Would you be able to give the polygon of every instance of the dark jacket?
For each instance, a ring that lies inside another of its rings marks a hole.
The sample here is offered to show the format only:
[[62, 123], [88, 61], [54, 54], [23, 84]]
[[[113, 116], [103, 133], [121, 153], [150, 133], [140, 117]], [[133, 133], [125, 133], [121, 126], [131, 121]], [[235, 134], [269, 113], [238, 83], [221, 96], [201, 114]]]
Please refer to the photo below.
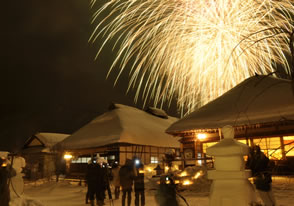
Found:
[[140, 168], [136, 168], [136, 176], [134, 178], [134, 185], [135, 191], [142, 190], [144, 190], [145, 186], [144, 185], [144, 173], [139, 171], [144, 169]]
[[269, 170], [269, 159], [260, 151], [256, 152], [251, 152], [251, 153], [246, 164], [247, 168], [251, 169], [252, 173], [252, 175], [254, 178], [254, 184], [256, 185], [256, 189], [263, 191], [269, 191], [271, 188], [271, 184], [270, 184], [272, 181], [271, 174]]
[[120, 185], [121, 185], [123, 190], [128, 190], [132, 189], [133, 182], [134, 180], [134, 171], [132, 165], [123, 165], [120, 170], [119, 172], [120, 180]]
[[104, 190], [104, 189], [106, 186], [106, 176], [105, 171], [107, 170], [102, 169], [98, 164], [90, 163], [87, 168], [86, 179], [88, 185], [93, 186], [91, 185], [95, 186], [95, 188]]

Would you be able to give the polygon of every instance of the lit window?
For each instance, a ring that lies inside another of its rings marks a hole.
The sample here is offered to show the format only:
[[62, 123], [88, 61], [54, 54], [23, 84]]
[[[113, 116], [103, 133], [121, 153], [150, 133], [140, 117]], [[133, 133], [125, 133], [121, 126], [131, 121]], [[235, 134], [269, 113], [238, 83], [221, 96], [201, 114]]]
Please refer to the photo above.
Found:
[[71, 163], [88, 163], [89, 160], [91, 160], [91, 157], [80, 157], [76, 159], [72, 159]]
[[151, 157], [151, 163], [159, 163], [158, 158], [159, 157]]

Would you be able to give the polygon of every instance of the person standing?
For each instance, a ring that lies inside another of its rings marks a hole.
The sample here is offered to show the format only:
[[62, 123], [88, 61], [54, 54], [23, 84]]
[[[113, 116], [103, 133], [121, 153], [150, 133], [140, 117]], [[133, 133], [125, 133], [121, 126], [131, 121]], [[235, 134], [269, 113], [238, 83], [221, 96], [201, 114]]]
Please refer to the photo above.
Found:
[[101, 169], [101, 173], [102, 171], [101, 177], [103, 177], [100, 184], [102, 185], [101, 191], [98, 191], [102, 193], [101, 196], [102, 197], [103, 195], [103, 200], [102, 202], [104, 206], [104, 199], [106, 198], [106, 194], [105, 194], [107, 190], [109, 200], [112, 201], [112, 195], [110, 187], [110, 173], [108, 167], [108, 163], [104, 161], [101, 165], [100, 163]]
[[119, 174], [120, 166], [119, 168], [118, 164], [115, 163], [112, 168], [112, 174], [113, 178], [112, 182], [114, 186], [115, 190], [114, 188], [115, 199], [119, 199], [120, 189], [120, 181]]
[[97, 191], [98, 173], [98, 168], [97, 164], [95, 164], [93, 160], [88, 164], [87, 168], [86, 179], [88, 189], [87, 193], [86, 202], [88, 198], [90, 201], [91, 206], [94, 206], [94, 202], [95, 196], [97, 199]]
[[92, 206], [96, 205], [94, 203], [95, 197], [96, 197], [97, 204], [98, 206], [102, 206], [104, 203], [104, 196], [105, 180], [105, 176], [101, 167], [93, 161], [92, 160], [91, 164], [88, 164], [86, 178], [87, 183], [88, 187], [88, 193], [87, 195], [90, 201], [91, 205]]
[[166, 175], [162, 175], [160, 178], [160, 182], [159, 187], [156, 193], [155, 198], [155, 199], [159, 206], [179, 206], [179, 204], [177, 198], [177, 192], [176, 185], [173, 180], [172, 175], [168, 175], [170, 174]]
[[260, 147], [256, 145], [250, 151], [246, 165], [246, 167], [252, 171], [252, 175], [254, 179], [254, 183], [257, 190], [265, 206], [274, 206], [276, 205], [274, 196], [272, 192], [271, 184], [272, 182], [271, 173], [269, 170], [269, 160], [260, 149]]
[[145, 195], [144, 174], [144, 166], [141, 162], [138, 166], [136, 166], [134, 182], [135, 198], [135, 206], [139, 206], [140, 198], [141, 196], [141, 206], [144, 206], [145, 204]]
[[125, 206], [125, 202], [126, 196], [128, 196], [127, 201], [127, 205], [130, 206], [131, 204], [131, 195], [133, 183], [134, 177], [134, 168], [133, 161], [129, 159], [127, 159], [125, 163], [125, 165], [123, 165], [119, 171], [120, 185], [121, 185], [123, 194], [122, 195], [122, 206]]

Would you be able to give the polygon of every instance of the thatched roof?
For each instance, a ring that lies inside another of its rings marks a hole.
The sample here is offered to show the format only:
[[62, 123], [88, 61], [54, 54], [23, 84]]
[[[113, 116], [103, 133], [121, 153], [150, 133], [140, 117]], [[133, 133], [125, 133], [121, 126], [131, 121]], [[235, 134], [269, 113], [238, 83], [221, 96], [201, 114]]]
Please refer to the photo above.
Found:
[[118, 143], [123, 143], [141, 145], [146, 145], [162, 147], [179, 147], [179, 143], [177, 139], [165, 133], [165, 130], [173, 123], [179, 119], [168, 116], [163, 112], [154, 108], [149, 108], [154, 112], [146, 112], [133, 107], [119, 104], [113, 104], [112, 108], [107, 112], [99, 116], [64, 140], [58, 144], [58, 147], [68, 150], [80, 149], [95, 148]]
[[294, 126], [293, 122], [294, 118], [294, 105], [293, 86], [291, 81], [283, 79], [276, 78], [269, 76], [254, 76], [247, 79], [221, 96], [171, 125], [166, 131], [167, 133], [175, 135], [184, 136], [189, 133], [209, 132], [213, 133], [217, 133], [218, 129], [226, 125], [232, 125], [238, 130], [252, 129], [266, 127], [275, 127], [278, 125], [287, 125], [287, 130], [292, 128], [294, 132]]
[[51, 152], [51, 150], [55, 144], [56, 145], [59, 141], [60, 142], [69, 136], [69, 134], [53, 133], [47, 133], [43, 132], [45, 133], [38, 133], [29, 138], [28, 139], [25, 144], [23, 148], [22, 153], [32, 153], [47, 152]]

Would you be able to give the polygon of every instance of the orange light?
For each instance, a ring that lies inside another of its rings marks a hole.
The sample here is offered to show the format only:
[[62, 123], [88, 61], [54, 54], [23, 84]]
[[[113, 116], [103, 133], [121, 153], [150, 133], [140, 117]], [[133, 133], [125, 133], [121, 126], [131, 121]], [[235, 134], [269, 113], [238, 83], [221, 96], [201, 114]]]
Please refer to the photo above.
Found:
[[187, 176], [187, 172], [185, 171], [184, 171], [178, 176], [183, 177]]
[[64, 157], [64, 159], [68, 160], [72, 158], [73, 156], [70, 154], [65, 154]]
[[208, 136], [206, 134], [202, 133], [198, 133], [197, 135], [197, 139], [202, 140], [206, 138]]
[[189, 180], [184, 180], [182, 184], [183, 185], [191, 185], [193, 183]]
[[174, 182], [175, 184], [179, 184], [181, 182], [179, 180], [175, 180]]
[[202, 171], [198, 171], [200, 172], [197, 172], [193, 178], [193, 179], [197, 179], [202, 175]]

